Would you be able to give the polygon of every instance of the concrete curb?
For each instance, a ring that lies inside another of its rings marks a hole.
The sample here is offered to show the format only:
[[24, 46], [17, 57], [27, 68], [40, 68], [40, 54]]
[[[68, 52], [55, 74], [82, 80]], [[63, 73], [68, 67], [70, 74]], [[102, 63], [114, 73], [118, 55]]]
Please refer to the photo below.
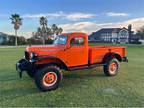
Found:
[[0, 48], [25, 48], [27, 46], [0, 46]]

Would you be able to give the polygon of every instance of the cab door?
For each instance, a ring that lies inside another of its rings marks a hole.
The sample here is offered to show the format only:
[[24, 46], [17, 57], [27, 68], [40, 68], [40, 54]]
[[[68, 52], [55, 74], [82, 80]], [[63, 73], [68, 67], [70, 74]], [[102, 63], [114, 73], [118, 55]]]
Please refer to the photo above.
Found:
[[88, 62], [88, 48], [86, 43], [85, 42], [85, 38], [83, 37], [75, 37], [71, 38], [70, 42], [70, 46], [67, 51], [67, 62], [69, 66], [70, 67], [77, 66], [86, 65]]

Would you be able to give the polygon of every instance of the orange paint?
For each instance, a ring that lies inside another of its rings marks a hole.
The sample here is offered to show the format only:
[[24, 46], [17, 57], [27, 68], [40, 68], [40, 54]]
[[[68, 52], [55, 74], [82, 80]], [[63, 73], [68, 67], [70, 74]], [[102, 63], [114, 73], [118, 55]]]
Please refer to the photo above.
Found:
[[[38, 46], [28, 46], [26, 49], [27, 52], [31, 53], [33, 52], [37, 54], [38, 56], [38, 58], [43, 58], [51, 56], [52, 57], [58, 58], [60, 60], [44, 60], [38, 61], [34, 64], [44, 64], [55, 63], [53, 62], [59, 63], [61, 60], [67, 67], [71, 67], [84, 65], [88, 65], [88, 63], [92, 64], [97, 63], [101, 63], [104, 57], [107, 53], [115, 53], [119, 55], [123, 58], [123, 57], [127, 56], [125, 54], [125, 47], [115, 46], [88, 46], [88, 38], [87, 34], [83, 33], [67, 33], [65, 34], [61, 34], [64, 36], [68, 36], [67, 41], [65, 45], [48, 45], [42, 46], [44, 45]], [[79, 46], [71, 46], [71, 42], [73, 38], [83, 38], [84, 40], [83, 45]]]

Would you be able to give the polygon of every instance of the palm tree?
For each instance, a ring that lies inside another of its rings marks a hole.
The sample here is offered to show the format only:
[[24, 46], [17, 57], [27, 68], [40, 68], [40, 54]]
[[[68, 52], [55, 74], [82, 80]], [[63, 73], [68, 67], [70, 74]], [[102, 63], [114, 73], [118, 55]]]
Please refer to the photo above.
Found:
[[15, 34], [15, 46], [17, 46], [17, 31], [20, 27], [22, 24], [22, 19], [19, 14], [12, 14], [10, 19], [13, 21], [11, 22], [14, 26]]
[[43, 39], [43, 44], [45, 44], [45, 40], [47, 32], [47, 19], [45, 17], [41, 17], [40, 19], [41, 31]]

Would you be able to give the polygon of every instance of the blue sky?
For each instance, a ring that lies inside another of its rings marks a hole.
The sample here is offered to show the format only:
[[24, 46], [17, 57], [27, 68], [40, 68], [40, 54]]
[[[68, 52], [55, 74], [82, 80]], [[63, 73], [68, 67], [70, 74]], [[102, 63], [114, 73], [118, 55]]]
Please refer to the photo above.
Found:
[[70, 0], [37, 0], [33, 1], [27, 0], [19, 1], [21, 0], [0, 0], [0, 32], [5, 32], [11, 34], [13, 34], [13, 27], [10, 22], [9, 18], [11, 14], [16, 13], [20, 14], [23, 18], [23, 26], [20, 28], [19, 33], [20, 35], [24, 35], [25, 37], [29, 37], [33, 31], [37, 31], [36, 30], [39, 25], [39, 17], [43, 16], [47, 17], [49, 25], [55, 23], [62, 27], [64, 30], [64, 32], [82, 31], [90, 34], [92, 32], [104, 27], [121, 27], [126, 26], [131, 23], [133, 26], [134, 31], [143, 25], [144, 25], [144, 12], [143, 14], [144, 8], [144, 0]]

